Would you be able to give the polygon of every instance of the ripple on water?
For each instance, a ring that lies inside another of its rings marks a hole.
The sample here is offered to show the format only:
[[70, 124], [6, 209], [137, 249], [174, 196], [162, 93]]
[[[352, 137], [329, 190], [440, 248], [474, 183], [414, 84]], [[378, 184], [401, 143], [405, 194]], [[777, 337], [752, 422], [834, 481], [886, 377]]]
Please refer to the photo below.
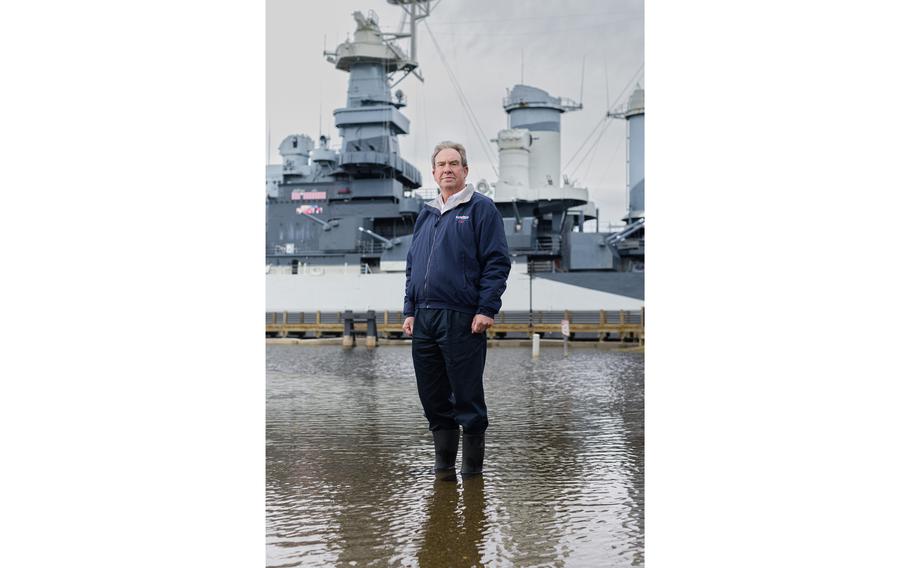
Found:
[[531, 360], [524, 348], [489, 349], [484, 377], [490, 420], [484, 476], [455, 483], [435, 482], [431, 473], [432, 444], [417, 396], [409, 348], [389, 346], [374, 350], [272, 345], [267, 347], [267, 557], [269, 566], [355, 565], [360, 566], [440, 566], [463, 565], [531, 566], [626, 566], [643, 564], [643, 415], [643, 357], [639, 354], [576, 350], [564, 359], [560, 350], [544, 349], [539, 360]]

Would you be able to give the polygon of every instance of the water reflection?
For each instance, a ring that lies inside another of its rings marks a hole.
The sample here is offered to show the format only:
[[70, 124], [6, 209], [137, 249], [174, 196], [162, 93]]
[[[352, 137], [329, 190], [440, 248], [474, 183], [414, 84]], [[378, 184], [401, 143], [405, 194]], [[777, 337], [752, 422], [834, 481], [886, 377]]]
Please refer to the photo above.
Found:
[[484, 566], [481, 557], [484, 534], [489, 526], [486, 518], [483, 476], [465, 480], [461, 494], [456, 483], [444, 481], [436, 481], [427, 504], [429, 514], [417, 556], [419, 567], [446, 567], [455, 565], [472, 566]]
[[491, 422], [484, 476], [456, 482], [436, 482], [432, 474], [432, 441], [419, 405], [409, 350], [404, 347], [343, 351], [336, 347], [269, 346], [267, 354], [267, 553], [269, 566], [353, 565], [360, 566], [625, 566], [643, 564], [643, 356], [576, 349], [567, 360], [556, 350], [544, 350], [540, 359], [532, 362], [526, 350], [517, 348], [490, 349], [484, 377]]

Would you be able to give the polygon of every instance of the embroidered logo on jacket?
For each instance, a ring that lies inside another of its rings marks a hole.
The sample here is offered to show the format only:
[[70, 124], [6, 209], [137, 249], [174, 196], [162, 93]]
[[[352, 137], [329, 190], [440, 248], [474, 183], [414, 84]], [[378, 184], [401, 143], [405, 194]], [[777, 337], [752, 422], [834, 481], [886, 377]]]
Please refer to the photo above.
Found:
[[470, 218], [466, 215], [456, 215], [455, 218], [458, 223], [463, 223]]

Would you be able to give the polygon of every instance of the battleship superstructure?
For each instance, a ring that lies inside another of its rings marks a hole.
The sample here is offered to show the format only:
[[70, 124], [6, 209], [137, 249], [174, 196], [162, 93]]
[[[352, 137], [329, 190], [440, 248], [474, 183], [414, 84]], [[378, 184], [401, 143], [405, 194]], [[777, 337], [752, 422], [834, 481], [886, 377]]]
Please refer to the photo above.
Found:
[[[267, 166], [267, 217], [266, 221], [267, 311], [364, 310], [400, 310], [404, 287], [405, 260], [417, 214], [431, 191], [423, 189], [419, 170], [400, 156], [398, 137], [409, 133], [410, 122], [400, 110], [408, 104], [402, 90], [391, 91], [409, 73], [418, 77], [414, 26], [429, 14], [429, 3], [418, 0], [387, 0], [403, 8], [411, 34], [382, 34], [375, 14], [353, 13], [357, 26], [353, 37], [325, 56], [338, 70], [349, 73], [347, 105], [333, 112], [342, 143], [337, 150], [329, 147], [329, 139], [321, 135], [317, 143], [307, 135], [289, 135], [279, 146], [283, 164]], [[560, 175], [561, 114], [581, 108], [581, 104], [522, 83], [510, 89], [503, 103], [509, 127], [498, 132], [499, 174], [496, 182], [476, 181], [477, 190], [492, 197], [502, 215], [514, 264], [502, 310], [526, 310], [530, 299], [529, 278], [535, 277], [535, 309], [554, 310], [638, 309], [644, 304], [643, 91], [636, 89], [621, 116], [628, 122], [628, 171], [631, 194], [626, 227], [617, 233], [583, 232], [584, 221], [596, 219], [595, 206], [589, 202], [587, 189]], [[407, 55], [387, 36], [411, 38], [411, 51]]]
[[389, 86], [389, 74], [412, 72], [418, 65], [392, 43], [384, 41], [375, 16], [354, 12], [357, 27], [353, 41], [346, 41], [327, 57], [338, 69], [349, 73], [347, 106], [333, 112], [342, 141], [340, 151], [330, 150], [327, 137], [320, 137], [318, 148], [306, 135], [291, 135], [280, 144], [283, 165], [268, 167], [267, 264], [292, 266], [294, 273], [300, 264], [317, 265], [354, 264], [378, 268], [379, 257], [386, 250], [400, 251], [403, 247], [398, 237], [410, 234], [422, 200], [410, 195], [410, 190], [421, 187], [421, 176], [418, 169], [400, 156], [397, 135], [409, 133], [409, 121], [399, 110], [407, 104], [400, 89], [393, 95]]

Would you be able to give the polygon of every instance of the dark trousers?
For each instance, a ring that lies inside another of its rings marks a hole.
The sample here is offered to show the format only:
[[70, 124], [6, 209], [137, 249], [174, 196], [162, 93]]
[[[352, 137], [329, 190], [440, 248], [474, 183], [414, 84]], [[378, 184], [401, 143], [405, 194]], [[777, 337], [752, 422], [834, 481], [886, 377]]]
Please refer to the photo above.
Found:
[[431, 431], [443, 429], [457, 429], [460, 425], [467, 434], [482, 434], [488, 426], [482, 379], [486, 353], [486, 333], [475, 334], [471, 332], [471, 325], [474, 315], [453, 310], [418, 308], [415, 315], [412, 340], [412, 355], [417, 380], [418, 392]]

